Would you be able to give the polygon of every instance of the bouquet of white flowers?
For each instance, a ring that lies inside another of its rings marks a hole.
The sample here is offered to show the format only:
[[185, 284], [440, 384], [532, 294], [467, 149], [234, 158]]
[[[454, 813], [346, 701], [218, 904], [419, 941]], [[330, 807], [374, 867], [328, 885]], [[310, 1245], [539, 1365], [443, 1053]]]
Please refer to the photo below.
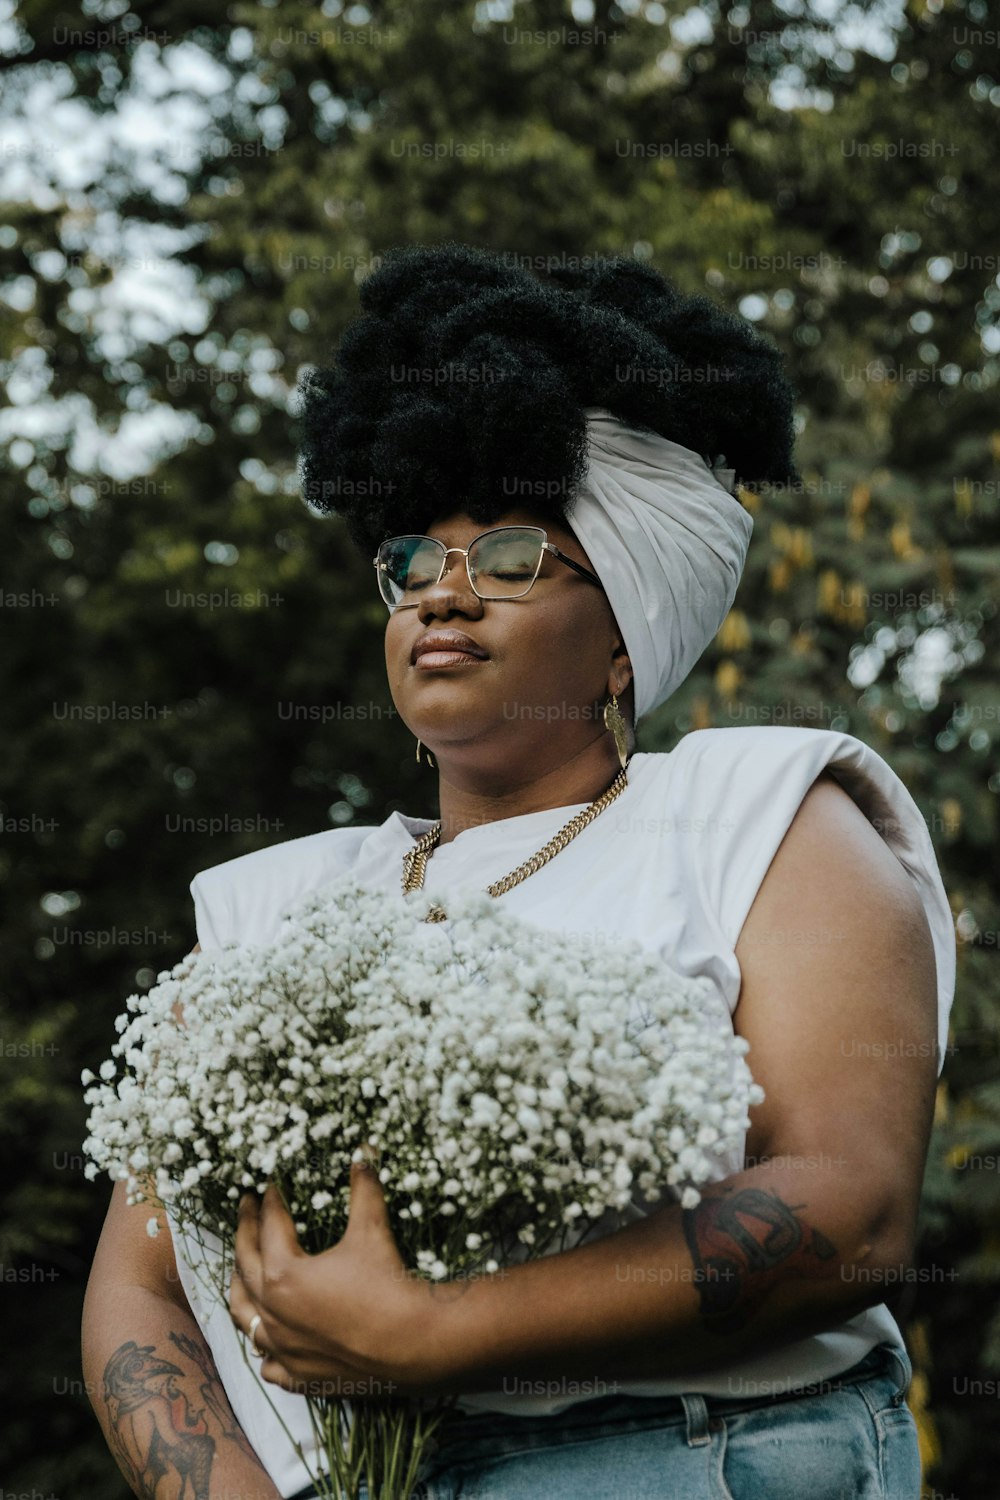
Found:
[[[438, 1280], [495, 1272], [514, 1260], [558, 1251], [597, 1225], [604, 1233], [639, 1193], [648, 1204], [672, 1193], [693, 1208], [718, 1159], [742, 1140], [749, 1105], [764, 1098], [745, 1062], [748, 1043], [733, 1035], [719, 992], [710, 980], [684, 978], [633, 940], [604, 947], [600, 964], [575, 935], [543, 929], [506, 913], [486, 893], [449, 894], [447, 921], [425, 922], [434, 898], [422, 890], [392, 897], [342, 876], [289, 908], [274, 943], [188, 955], [143, 996], [131, 995], [99, 1080], [87, 1069], [89, 1177], [101, 1170], [126, 1181], [129, 1202], [164, 1204], [184, 1231], [219, 1239], [231, 1255], [240, 1195], [277, 1183], [305, 1248], [315, 1254], [339, 1240], [346, 1228], [351, 1160], [365, 1141], [373, 1144], [397, 1245], [413, 1273]], [[415, 1403], [399, 1400], [386, 1423], [385, 1406], [304, 1395], [328, 1469], [313, 1479], [323, 1496], [354, 1500], [361, 1462], [371, 1500], [405, 1500], [433, 1427]], [[213, 1294], [226, 1300], [232, 1265], [221, 1255]]]

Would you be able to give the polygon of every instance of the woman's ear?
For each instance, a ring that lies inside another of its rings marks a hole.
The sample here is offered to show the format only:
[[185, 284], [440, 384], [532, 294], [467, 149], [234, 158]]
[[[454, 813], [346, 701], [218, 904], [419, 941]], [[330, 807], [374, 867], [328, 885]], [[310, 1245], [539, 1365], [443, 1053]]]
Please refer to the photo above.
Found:
[[619, 645], [614, 656], [609, 677], [609, 692], [615, 692], [619, 699], [632, 688], [633, 673], [627, 651], [624, 645]]

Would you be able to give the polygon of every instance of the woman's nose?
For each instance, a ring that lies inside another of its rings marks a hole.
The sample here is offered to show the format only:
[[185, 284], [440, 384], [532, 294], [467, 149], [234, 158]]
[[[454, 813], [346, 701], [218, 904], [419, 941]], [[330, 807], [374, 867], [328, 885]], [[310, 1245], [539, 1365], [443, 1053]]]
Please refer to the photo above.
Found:
[[422, 591], [421, 604], [429, 601], [439, 607], [446, 605], [453, 608], [458, 601], [465, 607], [470, 607], [474, 610], [481, 608], [482, 602], [472, 586], [468, 571], [466, 555], [463, 549], [451, 548], [445, 558], [443, 572], [438, 582]]

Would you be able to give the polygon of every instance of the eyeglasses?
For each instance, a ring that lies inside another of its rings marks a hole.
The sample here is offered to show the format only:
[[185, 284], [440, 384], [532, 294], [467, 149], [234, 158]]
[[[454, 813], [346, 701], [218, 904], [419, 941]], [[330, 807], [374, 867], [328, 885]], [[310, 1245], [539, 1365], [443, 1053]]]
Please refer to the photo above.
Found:
[[383, 540], [373, 560], [381, 594], [390, 610], [418, 606], [422, 592], [442, 579], [450, 551], [464, 555], [469, 581], [476, 595], [483, 599], [507, 599], [525, 596], [535, 582], [546, 551], [601, 588], [600, 579], [549, 542], [543, 528], [530, 526], [509, 526], [490, 529], [476, 537], [467, 549], [446, 548], [443, 542], [428, 536], [408, 535]]

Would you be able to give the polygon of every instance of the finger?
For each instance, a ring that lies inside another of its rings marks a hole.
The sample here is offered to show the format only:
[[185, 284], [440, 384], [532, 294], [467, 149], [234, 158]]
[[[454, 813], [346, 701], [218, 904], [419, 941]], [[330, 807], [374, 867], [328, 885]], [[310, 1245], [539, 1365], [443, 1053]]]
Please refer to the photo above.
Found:
[[293, 1393], [315, 1397], [361, 1397], [375, 1404], [387, 1403], [399, 1399], [399, 1389], [393, 1381], [385, 1382], [360, 1378], [346, 1367], [341, 1371], [328, 1371], [322, 1376], [309, 1374], [295, 1369], [294, 1362], [274, 1355], [267, 1355], [261, 1366], [261, 1375], [265, 1380]]
[[349, 1212], [345, 1233], [354, 1232], [392, 1234], [385, 1196], [375, 1167], [365, 1160], [358, 1160], [351, 1163]]
[[234, 1270], [230, 1283], [228, 1304], [231, 1318], [238, 1332], [246, 1335], [252, 1318], [260, 1309], [249, 1292], [244, 1282]]
[[259, 1199], [256, 1194], [248, 1192], [242, 1195], [238, 1208], [238, 1222], [234, 1245], [234, 1275], [245, 1283], [250, 1291], [259, 1296], [261, 1286], [260, 1213]]
[[275, 1184], [269, 1183], [262, 1199], [259, 1220], [259, 1246], [262, 1269], [267, 1275], [277, 1273], [290, 1260], [304, 1253], [300, 1244], [294, 1221], [287, 1209]]
[[272, 1355], [267, 1355], [260, 1367], [260, 1374], [263, 1379], [284, 1389], [290, 1391], [295, 1391], [295, 1384], [292, 1377], [284, 1365]]
[[241, 1234], [248, 1246], [256, 1246], [259, 1235], [259, 1220], [260, 1198], [255, 1191], [246, 1191], [240, 1197], [238, 1207], [238, 1214], [237, 1235]]
[[273, 1356], [268, 1356], [261, 1365], [261, 1375], [267, 1381], [293, 1393], [315, 1397], [320, 1396], [339, 1396], [339, 1381], [335, 1379], [306, 1378], [294, 1375], [285, 1364]]

